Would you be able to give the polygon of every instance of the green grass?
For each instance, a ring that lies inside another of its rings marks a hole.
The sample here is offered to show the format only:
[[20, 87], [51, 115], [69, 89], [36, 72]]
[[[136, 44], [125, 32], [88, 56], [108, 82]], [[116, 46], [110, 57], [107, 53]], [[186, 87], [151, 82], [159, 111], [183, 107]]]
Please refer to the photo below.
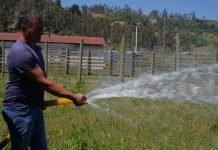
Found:
[[[48, 108], [44, 111], [45, 115], [46, 128], [49, 150], [76, 150], [80, 149], [84, 150], [89, 149], [111, 150], [132, 149], [136, 150], [141, 149], [165, 149], [192, 149], [196, 150], [203, 149], [218, 149], [218, 104], [200, 103], [192, 103], [185, 100], [180, 102], [166, 99], [151, 100], [147, 99], [125, 98], [112, 98], [108, 99], [97, 100], [96, 103], [103, 108], [103, 110], [95, 109], [88, 105], [81, 107], [76, 107], [71, 105]], [[70, 90], [76, 90], [85, 93], [99, 84], [99, 80], [103, 80], [102, 77], [94, 76], [88, 77], [84, 77], [82, 82], [75, 84], [75, 78], [70, 78], [70, 76], [55, 78], [56, 82], [60, 82]], [[6, 126], [1, 116], [0, 119], [0, 137], [7, 133]], [[49, 99], [53, 96], [47, 95], [47, 98]], [[9, 149], [10, 145], [8, 145], [6, 149]], [[3, 91], [2, 86], [0, 87], [1, 91]]]
[[211, 46], [214, 42], [218, 41], [218, 36], [215, 34], [207, 33], [203, 33], [202, 36], [202, 38], [208, 41]]

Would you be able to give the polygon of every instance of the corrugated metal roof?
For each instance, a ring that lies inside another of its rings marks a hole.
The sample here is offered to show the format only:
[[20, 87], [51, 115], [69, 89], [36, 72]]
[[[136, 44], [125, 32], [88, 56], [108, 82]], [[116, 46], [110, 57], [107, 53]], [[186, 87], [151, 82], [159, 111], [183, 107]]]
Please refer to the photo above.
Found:
[[[64, 36], [54, 35], [50, 35], [50, 37], [49, 39], [49, 35], [42, 35], [41, 40], [41, 42], [44, 42], [49, 40], [49, 42], [53, 43], [57, 43], [74, 44], [80, 44], [80, 40], [83, 39], [84, 39], [84, 44], [91, 45], [104, 45], [105, 43], [105, 42], [104, 38], [94, 37], [78, 36]], [[21, 35], [21, 33], [14, 33], [0, 32], [0, 40], [11, 41], [16, 41]]]

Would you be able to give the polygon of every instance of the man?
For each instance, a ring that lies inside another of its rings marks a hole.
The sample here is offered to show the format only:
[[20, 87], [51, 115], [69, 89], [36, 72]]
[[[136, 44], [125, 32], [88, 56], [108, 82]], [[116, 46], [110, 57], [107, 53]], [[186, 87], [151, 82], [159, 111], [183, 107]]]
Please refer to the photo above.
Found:
[[40, 41], [41, 36], [43, 33], [43, 24], [41, 16], [38, 12], [33, 11], [26, 14], [19, 18], [18, 25], [19, 29], [21, 29], [21, 36], [11, 48], [8, 55], [7, 59], [7, 63], [9, 76], [9, 80], [7, 84], [5, 96], [3, 100], [3, 108], [2, 112], [4, 119], [7, 123], [10, 132], [12, 145], [11, 150], [27, 150], [29, 145], [32, 150], [47, 150], [47, 145], [44, 124], [42, 109], [44, 100], [44, 90], [54, 95], [67, 98], [72, 100], [76, 106], [80, 106], [86, 104], [86, 97], [81, 94], [75, 94], [68, 91], [63, 88], [54, 82], [47, 79], [45, 75], [44, 67], [44, 63], [42, 55], [40, 46], [36, 43]]

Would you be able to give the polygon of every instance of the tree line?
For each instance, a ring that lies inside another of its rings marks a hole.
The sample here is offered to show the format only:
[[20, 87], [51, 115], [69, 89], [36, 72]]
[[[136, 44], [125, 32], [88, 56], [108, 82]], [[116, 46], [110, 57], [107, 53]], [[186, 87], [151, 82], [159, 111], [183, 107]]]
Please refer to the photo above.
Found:
[[40, 11], [44, 20], [44, 32], [49, 34], [89, 36], [102, 37], [116, 49], [120, 42], [122, 34], [126, 37], [127, 43], [127, 48], [131, 48], [134, 44], [135, 32], [136, 25], [138, 29], [138, 47], [149, 49], [152, 49], [156, 45], [164, 46], [162, 45], [173, 46], [175, 43], [175, 33], [179, 32], [181, 37], [182, 44], [188, 47], [195, 46], [206, 46], [210, 45], [215, 41], [211, 41], [201, 35], [206, 32], [208, 35], [217, 36], [218, 32], [218, 26], [205, 19], [201, 19], [197, 18], [195, 12], [192, 12], [188, 14], [168, 13], [165, 8], [161, 13], [157, 10], [152, 10], [149, 14], [145, 15], [141, 9], [135, 10], [126, 5], [122, 8], [117, 6], [112, 7], [104, 4], [99, 4], [90, 6], [73, 4], [71, 6], [63, 8], [60, 0], [15, 0], [0, 0], [0, 32], [17, 32], [16, 25], [16, 18], [24, 11], [34, 9]]

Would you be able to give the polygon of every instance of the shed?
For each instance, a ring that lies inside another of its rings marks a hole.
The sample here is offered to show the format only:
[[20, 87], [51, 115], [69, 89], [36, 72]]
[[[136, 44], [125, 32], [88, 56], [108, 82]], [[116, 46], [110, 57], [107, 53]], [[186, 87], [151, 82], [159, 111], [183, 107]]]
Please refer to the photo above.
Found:
[[[98, 37], [77, 36], [70, 36], [52, 35], [42, 35], [40, 44], [43, 48], [46, 41], [50, 44], [48, 44], [48, 48], [54, 49], [52, 48], [59, 49], [67, 49], [65, 48], [72, 49], [79, 49], [80, 45], [80, 40], [83, 39], [84, 41], [84, 50], [90, 49], [101, 50], [102, 50], [105, 44], [105, 42], [104, 38]], [[14, 42], [21, 36], [21, 33], [16, 33], [0, 32], [0, 41], [5, 41], [5, 46], [7, 47], [11, 47]]]

